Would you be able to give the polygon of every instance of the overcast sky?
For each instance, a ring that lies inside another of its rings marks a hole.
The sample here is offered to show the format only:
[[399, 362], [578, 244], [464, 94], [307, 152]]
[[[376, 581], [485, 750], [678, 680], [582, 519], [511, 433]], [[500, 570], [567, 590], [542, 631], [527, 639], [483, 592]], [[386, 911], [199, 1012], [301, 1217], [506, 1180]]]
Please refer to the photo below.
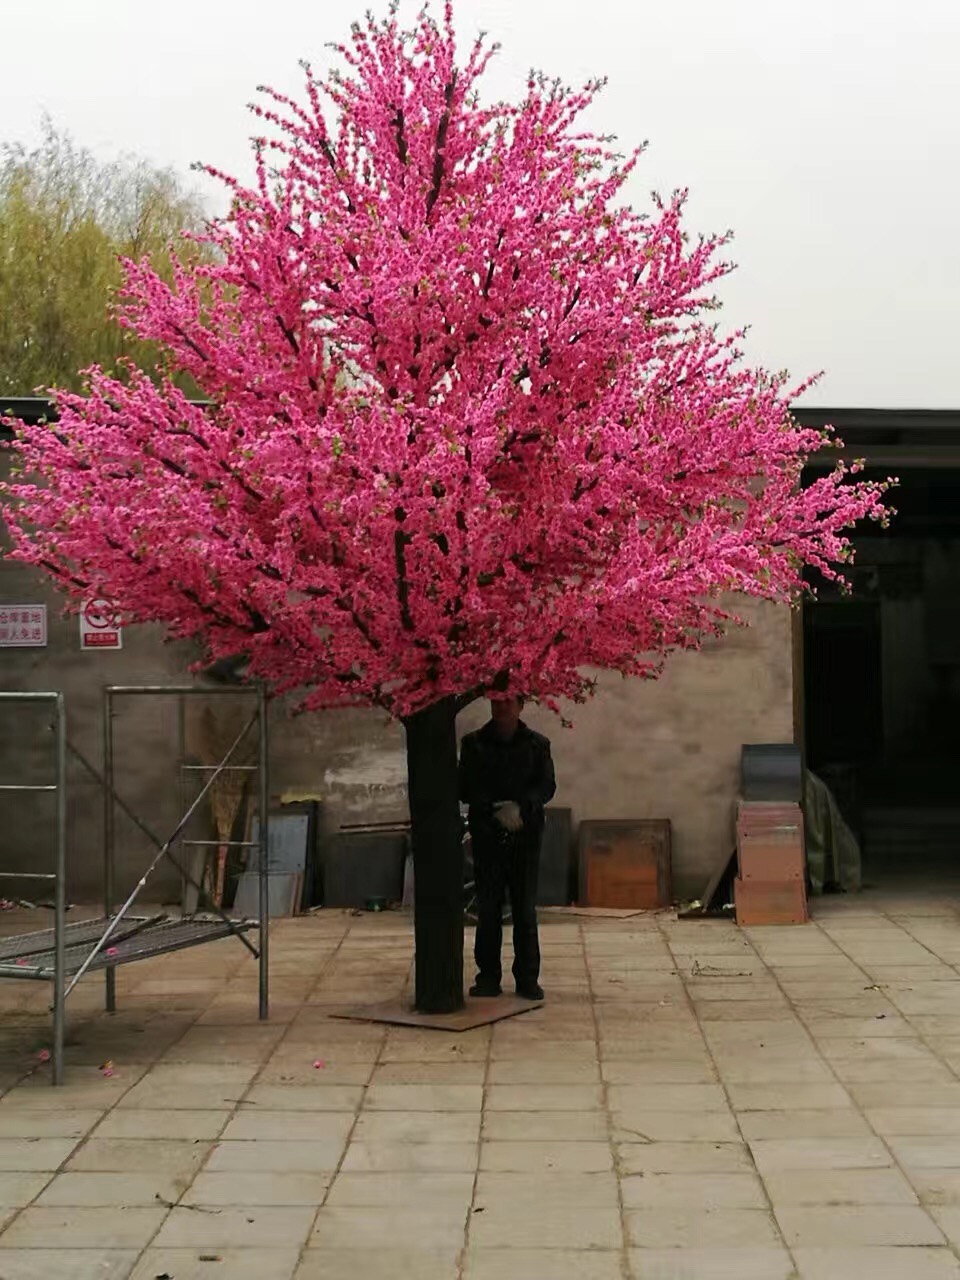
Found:
[[[591, 124], [631, 145], [648, 138], [651, 145], [630, 193], [635, 204], [645, 201], [651, 188], [691, 187], [690, 221], [695, 230], [735, 229], [738, 272], [722, 286], [727, 325], [751, 324], [750, 357], [800, 377], [823, 368], [828, 374], [806, 403], [823, 405], [960, 408], [960, 250], [960, 0], [458, 0], [458, 24], [464, 43], [484, 28], [504, 45], [489, 75], [490, 96], [518, 96], [530, 65], [574, 82], [605, 74], [610, 82]], [[342, 37], [367, 0], [170, 0], [151, 5], [139, 0], [2, 0], [3, 73], [0, 82], [0, 140], [33, 142], [44, 111], [105, 159], [125, 150], [184, 171], [198, 158], [239, 174], [247, 173], [249, 120], [244, 108], [259, 82], [296, 91], [301, 56], [320, 66], [333, 57], [324, 43]]]

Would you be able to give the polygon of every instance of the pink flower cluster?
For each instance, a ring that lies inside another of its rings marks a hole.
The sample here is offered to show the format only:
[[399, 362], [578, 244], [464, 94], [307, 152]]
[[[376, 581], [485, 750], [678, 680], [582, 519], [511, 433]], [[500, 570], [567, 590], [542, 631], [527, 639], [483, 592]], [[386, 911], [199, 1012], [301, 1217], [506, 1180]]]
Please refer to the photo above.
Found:
[[843, 467], [801, 489], [803, 460], [828, 442], [791, 420], [787, 382], [743, 365], [735, 336], [720, 336], [711, 317], [726, 237], [689, 240], [682, 226], [683, 193], [641, 215], [622, 199], [639, 152], [624, 159], [578, 124], [601, 85], [574, 92], [534, 77], [519, 103], [481, 106], [477, 86], [494, 49], [481, 42], [458, 64], [449, 2], [439, 23], [426, 11], [413, 31], [402, 31], [395, 15], [354, 27], [343, 71], [321, 81], [308, 66], [302, 102], [265, 90], [253, 188], [220, 174], [232, 193], [231, 213], [208, 231], [216, 265], [187, 262], [168, 285], [147, 263], [128, 263], [123, 322], [170, 351], [172, 366], [192, 375], [208, 404], [190, 403], [169, 379], [156, 385], [133, 368], [120, 380], [91, 369], [86, 395], [58, 394], [59, 425], [19, 430], [26, 480], [8, 489], [17, 501], [7, 514], [18, 557], [45, 568], [74, 596], [106, 596], [133, 620], [162, 622], [173, 635], [199, 638], [213, 656], [245, 652], [254, 674], [312, 707], [359, 701], [406, 716], [446, 696], [508, 686], [548, 700], [590, 692], [589, 667], [654, 676], [668, 653], [723, 629], [725, 592], [787, 600], [799, 589], [805, 564], [832, 575], [850, 548], [844, 532], [858, 519], [883, 518], [882, 487], [852, 482]]

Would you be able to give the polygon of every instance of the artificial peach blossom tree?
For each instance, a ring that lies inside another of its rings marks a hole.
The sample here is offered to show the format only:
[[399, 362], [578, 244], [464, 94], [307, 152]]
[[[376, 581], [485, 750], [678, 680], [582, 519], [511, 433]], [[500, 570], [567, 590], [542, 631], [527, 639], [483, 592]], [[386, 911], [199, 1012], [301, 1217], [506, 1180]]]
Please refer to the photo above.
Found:
[[[302, 100], [263, 90], [251, 187], [209, 168], [230, 190], [230, 212], [199, 237], [201, 251], [164, 281], [148, 262], [128, 262], [119, 316], [134, 333], [168, 352], [169, 374], [155, 382], [133, 367], [121, 379], [90, 369], [85, 394], [57, 394], [58, 425], [18, 428], [23, 478], [11, 485], [7, 517], [18, 557], [45, 569], [76, 599], [93, 594], [114, 600], [130, 620], [161, 622], [172, 635], [200, 640], [211, 659], [243, 653], [250, 674], [309, 709], [355, 704], [383, 708], [405, 725], [416, 880], [416, 1006], [430, 1012], [452, 1011], [463, 1004], [462, 864], [456, 778], [456, 713], [480, 694], [518, 692], [550, 703], [589, 696], [596, 668], [656, 677], [669, 654], [724, 631], [729, 592], [787, 602], [796, 595], [808, 564], [831, 576], [850, 551], [844, 531], [863, 517], [882, 518], [881, 488], [851, 481], [843, 466], [801, 488], [803, 461], [827, 441], [791, 419], [788, 382], [743, 364], [736, 334], [723, 337], [712, 320], [726, 237], [690, 239], [682, 227], [683, 193], [636, 212], [623, 195], [641, 153], [622, 157], [578, 123], [601, 84], [572, 91], [533, 74], [517, 102], [485, 104], [478, 91], [493, 50], [482, 39], [458, 62], [450, 2], [438, 21], [428, 10], [406, 31], [393, 6], [385, 20], [367, 19], [339, 51], [346, 68], [321, 80], [307, 65]], [[206, 400], [190, 403], [173, 379], [188, 373]]]

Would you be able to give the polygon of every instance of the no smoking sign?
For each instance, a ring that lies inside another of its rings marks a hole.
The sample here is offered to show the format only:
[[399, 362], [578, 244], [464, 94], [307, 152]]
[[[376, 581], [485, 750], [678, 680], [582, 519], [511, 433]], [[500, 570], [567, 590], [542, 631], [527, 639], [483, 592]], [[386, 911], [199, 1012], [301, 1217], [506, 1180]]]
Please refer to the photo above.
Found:
[[110, 602], [102, 598], [95, 598], [84, 602], [80, 615], [80, 629], [81, 649], [85, 651], [102, 650], [118, 650], [122, 648], [122, 625], [120, 615]]

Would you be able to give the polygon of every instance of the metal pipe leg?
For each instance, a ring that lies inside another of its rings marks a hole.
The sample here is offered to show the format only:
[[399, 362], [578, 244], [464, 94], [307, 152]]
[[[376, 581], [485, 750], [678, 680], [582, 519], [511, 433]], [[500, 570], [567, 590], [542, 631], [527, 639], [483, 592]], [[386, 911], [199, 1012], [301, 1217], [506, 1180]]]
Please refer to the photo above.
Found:
[[[113, 786], [114, 780], [113, 701], [110, 689], [105, 688], [103, 698], [103, 757], [104, 779], [103, 797], [104, 803], [103, 819], [104, 857], [103, 869], [104, 879], [104, 914], [109, 919], [114, 909], [114, 866], [115, 814]], [[105, 1009], [108, 1014], [114, 1014], [117, 1008], [116, 993], [116, 971], [112, 966], [105, 969]]]
[[269, 834], [268, 830], [269, 790], [267, 706], [264, 686], [260, 684], [258, 692], [259, 732], [259, 830], [260, 834], [259, 893], [259, 910], [260, 918], [259, 943], [259, 1019], [266, 1020], [269, 1016], [269, 885], [268, 870]]
[[57, 859], [55, 889], [54, 958], [53, 1085], [58, 1086], [63, 1083], [64, 1069], [63, 1055], [64, 1051], [65, 999], [66, 976], [65, 963], [66, 891], [66, 850], [67, 828], [66, 801], [66, 731], [64, 698], [61, 693], [57, 696], [56, 709], [57, 787]]

